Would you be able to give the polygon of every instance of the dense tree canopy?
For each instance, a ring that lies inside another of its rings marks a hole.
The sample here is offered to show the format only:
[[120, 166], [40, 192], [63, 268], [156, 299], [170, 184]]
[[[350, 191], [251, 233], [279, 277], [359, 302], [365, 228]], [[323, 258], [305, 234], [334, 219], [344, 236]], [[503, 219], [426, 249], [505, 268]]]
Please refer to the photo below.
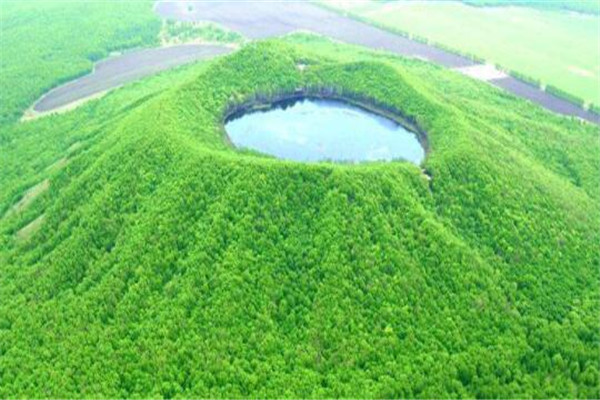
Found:
[[[600, 396], [599, 252], [599, 147], [596, 127], [548, 112], [484, 84], [428, 64], [345, 46], [307, 35], [295, 35], [282, 40], [248, 45], [231, 56], [157, 76], [118, 90], [71, 113], [12, 126], [5, 132], [0, 150], [6, 156], [0, 174], [0, 397], [220, 397], [365, 397], [596, 398]], [[223, 134], [222, 115], [234, 104], [263, 100], [302, 89], [365, 102], [414, 122], [426, 133], [430, 151], [422, 169], [407, 162], [373, 163], [355, 165], [294, 163], [232, 149]], [[47, 178], [50, 186], [24, 205], [25, 193]]]

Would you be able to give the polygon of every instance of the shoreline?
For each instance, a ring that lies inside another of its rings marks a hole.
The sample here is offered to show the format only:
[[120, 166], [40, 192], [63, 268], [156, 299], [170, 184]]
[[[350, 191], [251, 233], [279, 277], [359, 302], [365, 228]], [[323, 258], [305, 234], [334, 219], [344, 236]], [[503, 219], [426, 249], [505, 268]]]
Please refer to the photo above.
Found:
[[425, 161], [430, 152], [429, 139], [426, 131], [419, 126], [414, 119], [404, 114], [399, 110], [365, 97], [335, 94], [331, 88], [322, 88], [318, 90], [306, 88], [300, 88], [291, 93], [283, 93], [271, 96], [266, 99], [251, 99], [238, 103], [228, 104], [221, 119], [221, 127], [224, 134], [224, 139], [228, 145], [235, 147], [228, 135], [225, 126], [228, 122], [241, 117], [245, 114], [255, 112], [265, 112], [271, 109], [276, 108], [283, 103], [314, 99], [321, 100], [333, 100], [350, 105], [379, 116], [391, 120], [414, 134], [425, 151]]

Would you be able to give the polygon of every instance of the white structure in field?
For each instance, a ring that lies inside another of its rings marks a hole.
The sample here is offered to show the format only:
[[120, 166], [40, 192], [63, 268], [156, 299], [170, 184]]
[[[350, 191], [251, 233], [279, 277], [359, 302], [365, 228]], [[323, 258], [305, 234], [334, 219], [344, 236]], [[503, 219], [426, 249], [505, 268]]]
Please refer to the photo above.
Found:
[[501, 79], [508, 77], [506, 73], [498, 69], [492, 64], [477, 64], [469, 66], [466, 67], [456, 68], [456, 70], [466, 75], [479, 80], [486, 81]]

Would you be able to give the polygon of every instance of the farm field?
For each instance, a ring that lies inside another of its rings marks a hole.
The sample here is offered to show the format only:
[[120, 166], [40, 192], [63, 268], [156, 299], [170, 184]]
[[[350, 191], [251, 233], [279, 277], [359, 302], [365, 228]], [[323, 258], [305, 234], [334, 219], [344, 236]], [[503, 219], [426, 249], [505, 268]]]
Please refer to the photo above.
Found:
[[35, 102], [40, 96], [52, 88], [87, 73], [91, 72], [94, 62], [107, 57], [113, 51], [120, 51], [131, 48], [157, 45], [161, 24], [152, 11], [152, 1], [121, 2], [110, 7], [104, 2], [69, 2], [66, 8], [64, 2], [56, 1], [7, 1], [1, 3], [0, 24], [2, 31], [2, 66], [0, 73], [0, 125], [16, 121], [21, 117], [23, 112]]
[[474, 55], [559, 88], [596, 105], [600, 104], [600, 56], [597, 50], [600, 46], [600, 15], [576, 13], [563, 10], [543, 9], [520, 6], [475, 7], [458, 2], [402, 1], [385, 2], [367, 1], [329, 1], [325, 4], [350, 12], [388, 27], [411, 33], [456, 50]]
[[[471, 60], [438, 48], [414, 41], [323, 9], [308, 3], [220, 3], [158, 2], [154, 8], [156, 16], [163, 17], [162, 22], [152, 24], [152, 29], [144, 32], [144, 41], [134, 18], [128, 20], [122, 16], [137, 9], [144, 16], [152, 4], [144, 2], [146, 9], [134, 8], [123, 9], [124, 15], [105, 13], [101, 25], [90, 17], [77, 23], [87, 24], [88, 42], [80, 38], [81, 53], [76, 46], [70, 49], [72, 53], [51, 54], [57, 75], [37, 100], [30, 100], [33, 93], [40, 93], [40, 79], [49, 73], [49, 64], [35, 70], [30, 67], [46, 60], [42, 58], [49, 49], [37, 49], [36, 35], [42, 35], [47, 27], [36, 30], [23, 30], [18, 24], [2, 31], [4, 42], [12, 44], [9, 51], [29, 56], [30, 62], [20, 71], [33, 77], [19, 80], [19, 85], [11, 85], [3, 94], [7, 100], [2, 105], [5, 121], [13, 121], [17, 117], [28, 119], [54, 112], [64, 112], [90, 99], [96, 98], [126, 81], [202, 57], [216, 55], [210, 46], [223, 45], [235, 48], [247, 40], [241, 34], [253, 39], [284, 34], [297, 30], [311, 30], [347, 42], [418, 58], [430, 60], [451, 68], [478, 67]], [[558, 113], [576, 116], [595, 123], [600, 121], [599, 114], [582, 109], [579, 99], [572, 102], [543, 91], [534, 85], [526, 84], [509, 77], [488, 81], [516, 95], [530, 100]], [[137, 39], [129, 44], [114, 44], [108, 49], [93, 51], [86, 50], [86, 46], [93, 46], [94, 40], [112, 35], [110, 29], [126, 20]], [[52, 21], [69, 21], [52, 2], [40, 2], [40, 8], [7, 7], [7, 11], [33, 16], [45, 7], [48, 15], [56, 12], [58, 18]], [[70, 3], [71, 13], [86, 12], [92, 3]], [[75, 75], [65, 76], [64, 72], [78, 64], [77, 59], [84, 61]], [[141, 49], [119, 56], [128, 46], [153, 48]], [[7, 83], [16, 69], [11, 67], [3, 70]], [[79, 77], [88, 73], [99, 59], [98, 66], [101, 72]], [[117, 73], [113, 74], [107, 66], [114, 66]], [[163, 47], [182, 46], [178, 49], [155, 47], [159, 45]], [[124, 74], [121, 67], [126, 67], [129, 71]], [[136, 55], [140, 55], [139, 62], [135, 62]], [[155, 52], [154, 62], [149, 60]], [[71, 63], [67, 55], [72, 55]], [[152, 37], [154, 31], [158, 36]]]
[[548, 1], [526, 0], [519, 1], [509, 0], [463, 0], [464, 3], [476, 6], [486, 7], [489, 6], [507, 6], [511, 5], [549, 10], [558, 10], [575, 12], [596, 15], [600, 14], [600, 3], [596, 0], [558, 0]]
[[189, 44], [133, 51], [103, 61], [96, 64], [93, 73], [67, 83], [50, 91], [41, 98], [33, 107], [33, 112], [42, 112], [56, 109], [74, 102], [134, 80], [177, 66], [226, 53], [233, 49], [222, 46]]
[[[226, 2], [193, 2], [189, 1], [171, 2], [162, 1], [157, 3], [155, 10], [161, 17], [186, 22], [199, 22], [208, 20], [233, 31], [242, 33], [245, 37], [257, 39], [283, 35], [295, 31], [309, 31], [324, 35], [347, 43], [356, 44], [378, 50], [426, 60], [457, 70], [478, 65], [473, 60], [435, 46], [416, 41], [349, 17], [307, 2], [242, 2], [238, 3]], [[577, 99], [569, 101], [542, 90], [538, 84], [525, 83], [505, 74], [504, 78], [487, 81], [520, 97], [528, 99], [558, 113], [575, 116], [600, 124], [600, 114], [582, 108], [582, 100]]]

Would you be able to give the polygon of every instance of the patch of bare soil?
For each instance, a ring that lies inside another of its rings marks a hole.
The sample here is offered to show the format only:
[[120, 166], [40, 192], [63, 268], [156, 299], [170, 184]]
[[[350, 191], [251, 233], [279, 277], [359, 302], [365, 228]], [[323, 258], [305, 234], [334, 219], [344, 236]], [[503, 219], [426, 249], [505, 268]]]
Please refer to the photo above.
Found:
[[16, 234], [17, 239], [22, 240], [27, 240], [35, 233], [40, 229], [45, 219], [45, 214], [40, 215], [40, 216], [18, 231]]
[[69, 159], [65, 157], [63, 157], [47, 167], [46, 170], [47, 171], [54, 171], [62, 168], [68, 164], [69, 163]]
[[75, 142], [66, 150], [67, 156], [61, 158], [56, 161], [47, 167], [46, 166], [46, 171], [54, 171], [62, 168], [66, 166], [72, 160], [68, 157], [74, 154], [77, 150], [83, 146], [83, 143], [79, 141]]
[[48, 179], [44, 180], [26, 191], [21, 199], [9, 210], [8, 214], [18, 213], [24, 210], [40, 195], [44, 192], [50, 187], [50, 183]]
[[78, 149], [82, 147], [82, 142], [78, 141], [76, 142], [75, 142], [67, 149], [67, 153], [71, 154], [72, 153], [76, 151]]

